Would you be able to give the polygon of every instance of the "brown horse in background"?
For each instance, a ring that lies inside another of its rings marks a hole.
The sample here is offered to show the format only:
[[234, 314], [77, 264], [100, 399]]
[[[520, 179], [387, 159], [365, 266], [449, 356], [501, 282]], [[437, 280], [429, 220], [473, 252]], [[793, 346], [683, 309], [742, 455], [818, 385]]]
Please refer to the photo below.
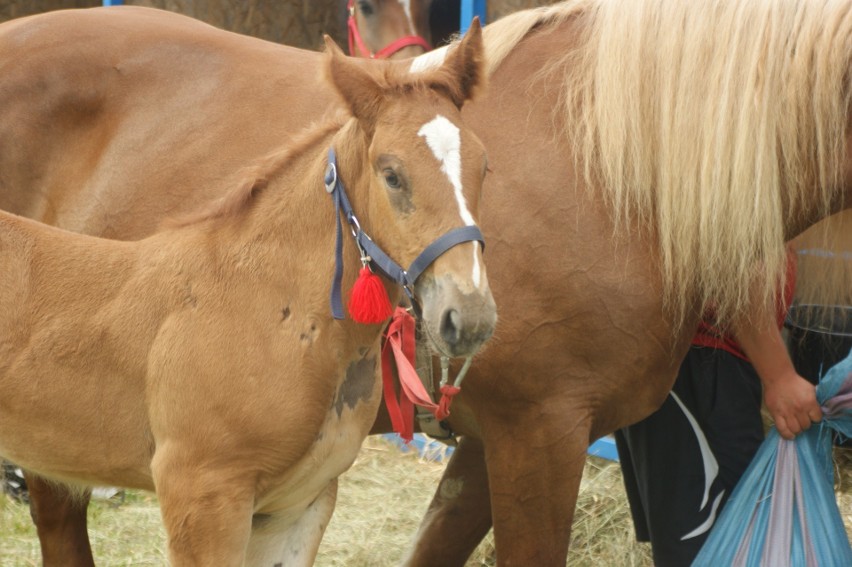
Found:
[[435, 46], [443, 46], [458, 34], [460, 19], [460, 0], [454, 0], [366, 0], [346, 0], [348, 41], [350, 54], [357, 57], [397, 59], [419, 55]]
[[429, 13], [431, 0], [346, 0], [349, 53], [353, 56], [369, 58], [403, 58], [417, 56], [431, 49]]
[[[484, 186], [481, 223], [487, 237], [490, 284], [501, 309], [501, 321], [488, 348], [476, 359], [448, 421], [461, 438], [408, 559], [412, 565], [460, 565], [493, 524], [500, 565], [564, 565], [586, 448], [591, 440], [649, 415], [667, 395], [704, 303], [714, 301], [731, 319], [750, 303], [772, 297], [784, 256], [784, 242], [837, 209], [850, 207], [849, 100], [847, 43], [852, 33], [852, 2], [731, 0], [712, 4], [671, 0], [575, 0], [544, 9], [521, 12], [487, 26], [484, 35], [491, 87], [485, 97], [464, 107], [464, 117], [487, 146], [490, 171]], [[3, 207], [74, 230], [129, 239], [151, 234], [164, 216], [210, 201], [230, 185], [235, 166], [269, 150], [336, 102], [314, 79], [320, 56], [219, 31], [176, 15], [117, 8], [57, 14], [0, 26], [0, 197]], [[33, 494], [46, 559], [51, 548], [72, 556], [74, 542], [85, 541], [84, 513], [69, 525]], [[428, 68], [448, 52], [440, 49], [413, 61], [414, 69]], [[388, 430], [381, 416], [374, 431]], [[77, 537], [61, 538], [66, 528]]]
[[[460, 121], [460, 107], [483, 82], [481, 31], [477, 27], [439, 70], [413, 75], [388, 65], [363, 68], [330, 44], [327, 87], [338, 91], [351, 114], [318, 126], [250, 167], [245, 181], [210, 206], [141, 241], [121, 242], [72, 233], [4, 212], [0, 216], [0, 309], [0, 351], [0, 453], [43, 477], [72, 485], [106, 484], [155, 490], [159, 499], [172, 565], [311, 565], [335, 504], [338, 476], [351, 465], [374, 420], [381, 395], [376, 370], [383, 322], [332, 318], [331, 283], [339, 277], [344, 291], [352, 288], [360, 268], [378, 260], [379, 249], [403, 265], [423, 267], [418, 278], [412, 266], [404, 280], [378, 282], [398, 301], [404, 284], [417, 300], [433, 349], [454, 356], [472, 356], [492, 332], [497, 318], [476, 236], [464, 237], [418, 264], [420, 252], [459, 227], [475, 226], [486, 157], [481, 143]], [[351, 226], [358, 243], [341, 241], [340, 213]]]

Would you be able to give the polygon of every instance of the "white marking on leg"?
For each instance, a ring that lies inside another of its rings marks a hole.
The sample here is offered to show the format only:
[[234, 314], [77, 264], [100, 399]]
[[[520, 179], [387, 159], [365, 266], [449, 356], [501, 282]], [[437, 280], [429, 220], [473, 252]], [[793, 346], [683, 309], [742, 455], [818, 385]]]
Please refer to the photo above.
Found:
[[[438, 115], [436, 118], [422, 126], [417, 135], [423, 137], [435, 156], [441, 164], [441, 169], [448, 177], [453, 187], [461, 218], [465, 225], [472, 226], [476, 224], [467, 206], [462, 188], [461, 175], [460, 131], [458, 127], [445, 117]], [[479, 263], [479, 253], [478, 243], [473, 242], [473, 272], [472, 276], [475, 287], [480, 287], [481, 281], [481, 271]]]
[[273, 567], [280, 564], [289, 567], [309, 567], [314, 565], [319, 546], [335, 506], [337, 491], [337, 479], [333, 479], [304, 510], [285, 510], [269, 516], [258, 526], [253, 526], [248, 548], [246, 552], [246, 565], [253, 565]]
[[411, 73], [418, 73], [439, 68], [443, 63], [446, 57], [447, 51], [447, 46], [442, 47], [423, 54], [413, 59], [409, 71]]

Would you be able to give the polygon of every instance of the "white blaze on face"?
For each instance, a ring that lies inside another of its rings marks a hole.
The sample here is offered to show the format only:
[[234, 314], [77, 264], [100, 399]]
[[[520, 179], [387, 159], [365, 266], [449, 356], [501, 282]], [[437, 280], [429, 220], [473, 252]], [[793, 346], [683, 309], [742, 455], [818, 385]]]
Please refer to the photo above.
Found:
[[411, 73], [418, 73], [433, 69], [439, 68], [445, 60], [448, 47], [444, 47], [427, 52], [413, 59], [409, 71]]
[[[448, 177], [453, 189], [455, 199], [459, 207], [460, 216], [465, 225], [472, 226], [475, 222], [469, 210], [463, 193], [461, 179], [461, 144], [459, 128], [449, 120], [438, 114], [433, 120], [422, 126], [417, 135], [423, 137], [431, 150], [441, 164], [441, 169]], [[478, 288], [481, 283], [481, 271], [478, 256], [479, 244], [473, 241], [473, 282]]]
[[409, 32], [412, 36], [415, 32], [414, 24], [412, 19], [411, 12], [410, 0], [399, 0], [399, 3], [405, 12], [407, 21], [409, 26]]

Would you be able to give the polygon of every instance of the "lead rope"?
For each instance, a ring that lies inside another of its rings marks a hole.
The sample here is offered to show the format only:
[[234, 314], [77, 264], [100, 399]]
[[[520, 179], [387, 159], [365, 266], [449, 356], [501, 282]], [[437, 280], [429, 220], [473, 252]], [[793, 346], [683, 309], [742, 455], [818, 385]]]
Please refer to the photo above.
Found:
[[[450, 414], [450, 407], [453, 399], [460, 391], [462, 382], [472, 362], [472, 357], [468, 357], [452, 384], [449, 383], [449, 358], [441, 356], [442, 377], [440, 386], [441, 398], [437, 404], [433, 402], [416, 371], [414, 364], [416, 347], [415, 342], [414, 319], [406, 309], [397, 307], [385, 334], [385, 343], [382, 349], [382, 368], [384, 397], [393, 428], [406, 442], [410, 442], [413, 438], [414, 405], [420, 406], [431, 412], [437, 421], [444, 421]], [[398, 398], [393, 380], [393, 369], [395, 365], [400, 387], [400, 394]]]

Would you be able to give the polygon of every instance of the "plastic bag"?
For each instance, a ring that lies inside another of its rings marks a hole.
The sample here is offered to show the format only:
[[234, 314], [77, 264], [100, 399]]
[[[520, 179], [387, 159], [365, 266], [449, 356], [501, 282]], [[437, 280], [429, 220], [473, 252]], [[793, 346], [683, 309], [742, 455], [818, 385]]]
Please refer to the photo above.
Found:
[[823, 421], [791, 440], [782, 439], [773, 427], [735, 489], [707, 540], [693, 563], [697, 567], [715, 565], [734, 566], [807, 567], [852, 566], [852, 551], [835, 498], [832, 458], [833, 430], [845, 437], [852, 437], [852, 351], [849, 356], [830, 369], [816, 387], [817, 398], [823, 410]]

